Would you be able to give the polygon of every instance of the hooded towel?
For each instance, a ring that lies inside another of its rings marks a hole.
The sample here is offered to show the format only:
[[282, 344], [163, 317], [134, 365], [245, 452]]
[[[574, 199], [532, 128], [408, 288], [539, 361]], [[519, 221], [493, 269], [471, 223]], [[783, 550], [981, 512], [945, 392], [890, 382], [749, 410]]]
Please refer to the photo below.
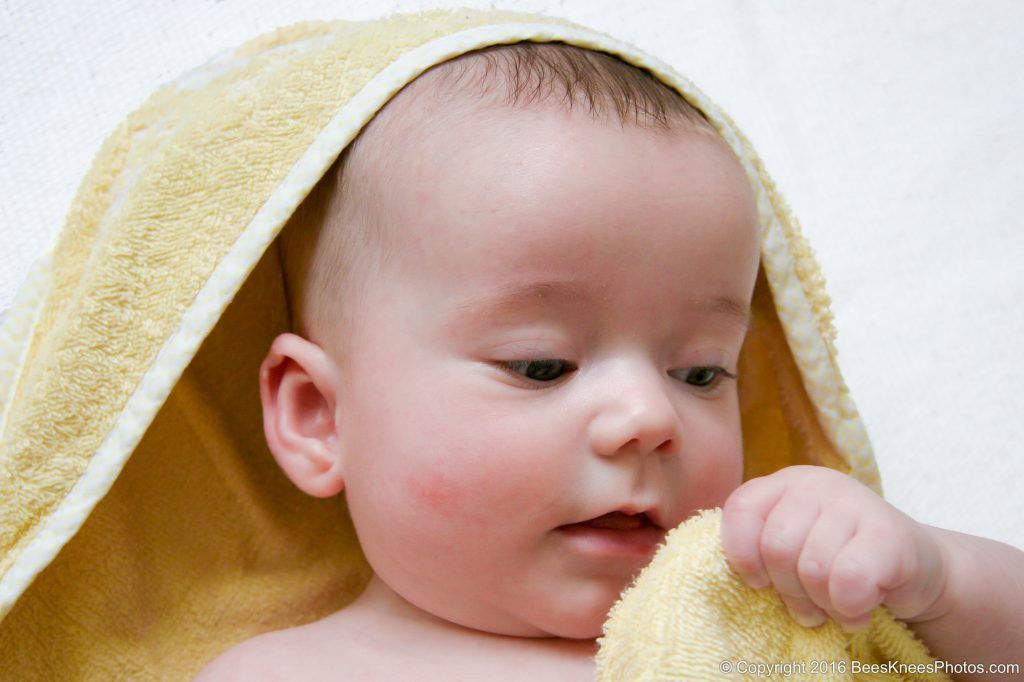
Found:
[[[673, 68], [629, 44], [561, 19], [503, 11], [438, 10], [365, 22], [305, 22], [254, 39], [161, 87], [108, 137], [84, 178], [55, 242], [34, 265], [0, 329], [0, 680], [82, 679], [190, 679], [216, 654], [258, 634], [318, 620], [352, 602], [372, 575], [354, 532], [343, 494], [323, 500], [302, 494], [279, 470], [263, 438], [257, 369], [274, 336], [292, 329], [275, 239], [299, 204], [361, 129], [394, 94], [429, 67], [475, 49], [501, 43], [558, 41], [608, 53], [649, 72], [702, 111], [738, 156], [755, 192], [762, 228], [762, 257], [753, 302], [753, 323], [741, 355], [739, 388], [747, 480], [796, 463], [833, 467], [882, 492], [869, 441], [838, 368], [828, 297], [812, 251], [750, 144], [725, 113]], [[597, 661], [599, 680], [718, 680], [722, 660], [932, 661], [920, 640], [879, 606], [869, 631], [851, 637], [830, 624], [810, 630], [790, 620], [775, 592], [751, 590], [728, 568], [718, 540], [717, 509], [680, 525], [609, 613]], [[854, 679], [838, 673], [808, 679]]]

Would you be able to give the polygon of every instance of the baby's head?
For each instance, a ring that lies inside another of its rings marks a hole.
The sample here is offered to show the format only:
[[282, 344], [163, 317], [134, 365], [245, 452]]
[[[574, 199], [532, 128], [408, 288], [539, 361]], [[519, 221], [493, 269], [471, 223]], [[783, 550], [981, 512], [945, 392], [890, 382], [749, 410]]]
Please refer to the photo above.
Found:
[[260, 372], [267, 443], [288, 477], [310, 495], [327, 497], [343, 490], [361, 546], [377, 577], [409, 604], [449, 622], [497, 634], [588, 639], [599, 636], [609, 608], [650, 558], [650, 548], [628, 552], [560, 528], [617, 510], [649, 511], [659, 537], [699, 509], [720, 506], [742, 480], [743, 459], [736, 375], [759, 259], [757, 213], [747, 177], [729, 148], [696, 110], [649, 74], [607, 55], [558, 44], [489, 47], [429, 70], [396, 95], [366, 127], [291, 220], [280, 240], [296, 332], [277, 337]]

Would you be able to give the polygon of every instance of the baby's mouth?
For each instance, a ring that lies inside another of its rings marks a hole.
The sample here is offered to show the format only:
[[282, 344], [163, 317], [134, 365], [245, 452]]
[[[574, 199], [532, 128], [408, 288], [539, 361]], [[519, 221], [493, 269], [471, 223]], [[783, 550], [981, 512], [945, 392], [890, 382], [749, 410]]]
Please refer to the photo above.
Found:
[[574, 551], [597, 560], [608, 561], [620, 561], [624, 559], [632, 562], [649, 560], [665, 537], [666, 531], [643, 512], [631, 514], [620, 511], [613, 511], [588, 520], [559, 527], [559, 531], [569, 547]]
[[607, 513], [603, 515], [587, 521], [571, 525], [582, 525], [597, 528], [601, 528], [619, 530], [634, 530], [646, 527], [652, 527], [656, 525], [649, 518], [645, 513], [641, 512], [637, 514], [629, 514], [619, 511]]

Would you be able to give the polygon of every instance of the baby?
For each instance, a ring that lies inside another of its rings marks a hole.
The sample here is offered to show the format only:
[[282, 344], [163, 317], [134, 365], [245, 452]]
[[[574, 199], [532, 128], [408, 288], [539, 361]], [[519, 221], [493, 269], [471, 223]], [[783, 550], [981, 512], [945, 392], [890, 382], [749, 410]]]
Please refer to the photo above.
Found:
[[305, 493], [323, 498], [344, 492], [361, 547], [374, 573], [365, 591], [347, 608], [309, 625], [260, 635], [221, 654], [200, 673], [199, 679], [594, 680], [596, 639], [612, 605], [650, 559], [665, 533], [702, 508], [723, 507], [722, 538], [730, 564], [753, 586], [778, 590], [796, 620], [813, 627], [832, 617], [852, 631], [865, 627], [869, 611], [881, 602], [913, 626], [936, 657], [949, 661], [1004, 662], [1024, 649], [1024, 554], [1008, 545], [917, 523], [854, 479], [829, 468], [797, 465], [745, 483], [736, 372], [759, 264], [759, 221], [749, 181], [732, 151], [697, 110], [646, 73], [610, 56], [560, 44], [520, 44], [482, 49], [428, 70], [386, 104], [305, 201], [280, 239], [297, 331], [276, 338], [260, 370], [266, 441], [285, 474]]

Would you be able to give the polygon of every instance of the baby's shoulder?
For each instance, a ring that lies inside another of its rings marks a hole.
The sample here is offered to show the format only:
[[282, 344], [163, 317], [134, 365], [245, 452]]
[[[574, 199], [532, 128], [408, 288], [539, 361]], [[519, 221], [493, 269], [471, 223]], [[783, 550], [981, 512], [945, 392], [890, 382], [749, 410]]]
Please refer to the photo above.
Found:
[[231, 647], [205, 665], [193, 682], [226, 682], [259, 680], [267, 682], [328, 679], [336, 676], [339, 669], [346, 671], [346, 680], [371, 680], [365, 660], [361, 661], [352, 648], [337, 641], [327, 652], [319, 639], [302, 636], [304, 632], [300, 627], [261, 634]]
[[245, 641], [223, 652], [201, 670], [194, 682], [275, 681], [336, 682], [341, 674], [346, 682], [379, 682], [383, 680], [418, 680], [487, 679], [491, 682], [509, 682], [527, 679], [537, 682], [593, 681], [595, 672], [590, 645], [582, 646], [582, 642], [560, 641], [556, 647], [546, 640], [511, 638], [506, 641], [476, 633], [433, 635], [421, 629], [407, 632], [396, 626], [385, 632], [354, 614], [342, 614], [333, 618], [299, 627], [267, 633]]
[[263, 665], [265, 657], [272, 663], [277, 657], [273, 655], [268, 657], [263, 655], [267, 650], [263, 643], [257, 640], [267, 640], [265, 635], [247, 640], [228, 649], [207, 663], [194, 678], [194, 682], [229, 682], [235, 680], [251, 679], [255, 670], [261, 670], [261, 678], [266, 678], [267, 669]]
[[286, 639], [280, 632], [272, 632], [256, 636], [231, 647], [206, 664], [194, 679], [194, 682], [228, 682], [257, 679], [262, 680], [284, 680], [289, 678], [281, 668], [281, 661], [288, 661]]

